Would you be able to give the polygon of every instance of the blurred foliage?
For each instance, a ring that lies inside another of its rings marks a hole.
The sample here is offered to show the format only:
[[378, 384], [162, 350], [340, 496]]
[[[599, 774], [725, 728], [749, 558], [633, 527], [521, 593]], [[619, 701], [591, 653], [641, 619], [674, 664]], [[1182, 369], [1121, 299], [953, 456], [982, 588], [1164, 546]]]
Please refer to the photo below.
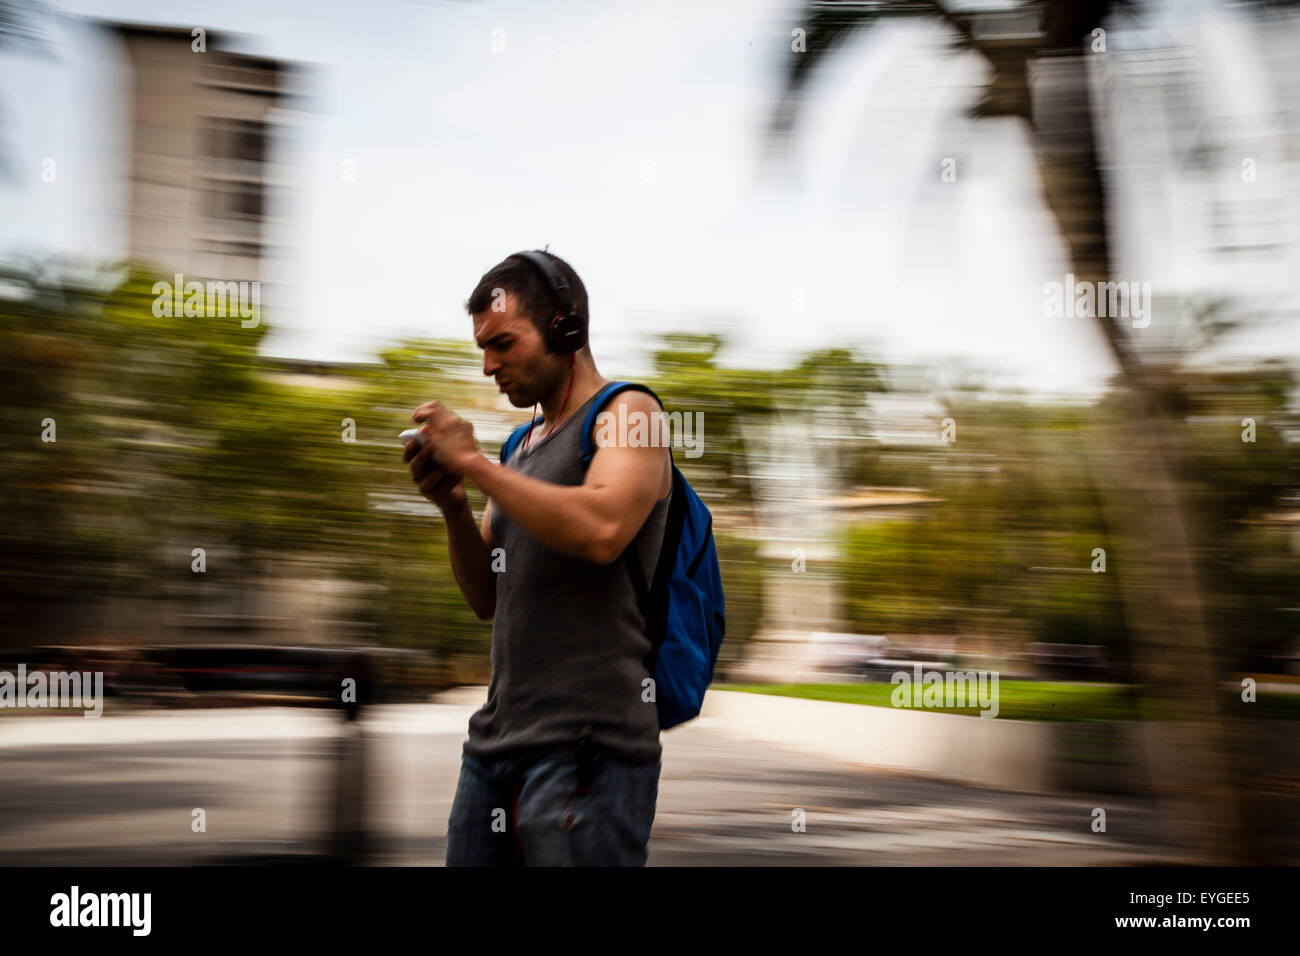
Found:
[[[881, 462], [880, 473], [866, 475], [868, 483], [920, 487], [937, 500], [914, 507], [909, 515], [849, 527], [842, 534], [844, 559], [840, 569], [849, 623], [858, 632], [984, 636], [998, 640], [1003, 651], [1016, 652], [1028, 641], [1103, 645], [1124, 675], [1133, 644], [1120, 595], [1124, 556], [1139, 549], [1122, 528], [1109, 528], [1086, 447], [1115, 439], [1102, 425], [1133, 419], [1126, 394], [1116, 388], [1091, 407], [981, 401], [975, 393], [950, 400], [948, 412], [958, 424], [958, 440], [946, 445], [939, 442]], [[1152, 377], [1163, 389], [1160, 400], [1177, 413], [1169, 439], [1212, 631], [1228, 667], [1257, 667], [1286, 654], [1295, 630], [1296, 585], [1300, 557], [1281, 512], [1295, 503], [1297, 446], [1287, 435], [1298, 423], [1287, 403], [1295, 384], [1291, 370], [1282, 364], [1266, 363], [1251, 370], [1228, 373], [1185, 368], [1157, 370]], [[1243, 417], [1256, 419], [1256, 441], [1242, 442]], [[1095, 548], [1106, 549], [1107, 573], [1092, 572]]]
[[709, 333], [680, 333], [663, 336], [662, 347], [653, 354], [655, 374], [647, 383], [660, 396], [666, 412], [703, 413], [708, 453], [692, 460], [675, 452], [677, 464], [707, 505], [723, 499], [743, 507], [752, 507], [752, 489], [743, 471], [730, 466], [743, 458], [743, 440], [736, 422], [744, 414], [766, 415], [772, 410], [780, 373], [719, 366], [717, 359], [724, 343], [720, 335]]
[[[166, 611], [252, 620], [275, 612], [275, 579], [323, 581], [344, 610], [321, 640], [361, 635], [386, 644], [439, 650], [458, 660], [486, 662], [490, 624], [476, 620], [453, 583], [437, 510], [417, 495], [401, 462], [396, 437], [417, 405], [435, 395], [465, 413], [501, 417], [495, 399], [481, 388], [481, 358], [472, 342], [412, 341], [386, 349], [377, 364], [301, 369], [257, 355], [268, 321], [245, 329], [238, 318], [171, 318], [154, 316], [154, 276], [134, 271], [108, 289], [103, 276], [58, 282], [12, 271], [1, 276], [0, 333], [4, 346], [2, 431], [7, 461], [0, 483], [8, 511], [0, 535], [0, 598], [6, 605], [11, 642], [72, 635], [43, 632], [63, 623], [58, 607], [137, 598], [149, 611], [142, 640], [164, 639]], [[727, 426], [737, 413], [767, 409], [776, 375], [710, 371], [720, 341], [698, 346], [689, 335], [664, 352], [655, 385], [684, 409], [710, 409], [709, 438], [730, 442], [726, 454], [678, 460], [692, 480], [747, 499], [742, 467], [731, 467], [728, 456], [742, 453], [739, 436]], [[752, 537], [719, 531], [718, 542], [729, 598], [726, 668], [758, 627], [763, 588]], [[513, 415], [492, 434], [478, 435], [490, 455], [515, 421]], [[195, 547], [207, 552], [204, 574], [191, 569]], [[471, 501], [480, 514], [485, 499], [470, 485]], [[51, 419], [54, 441], [41, 440]], [[701, 461], [722, 462], [711, 472]]]
[[[1262, 656], [1282, 654], [1296, 639], [1300, 598], [1300, 574], [1294, 518], [1300, 467], [1295, 439], [1300, 433], [1300, 420], [1292, 403], [1296, 382], [1294, 370], [1282, 363], [1269, 360], [1247, 371], [1171, 369], [1160, 378], [1165, 385], [1164, 402], [1178, 406], [1183, 416], [1179, 431], [1173, 438], [1178, 449], [1176, 478], [1183, 493], [1209, 627], [1238, 666], [1253, 666]], [[1246, 418], [1254, 424], [1254, 442], [1242, 441]]]
[[[418, 496], [401, 464], [396, 437], [417, 405], [435, 396], [476, 419], [483, 450], [492, 455], [521, 414], [506, 412], [482, 384], [481, 359], [472, 341], [410, 341], [386, 349], [376, 364], [307, 368], [258, 356], [268, 322], [244, 329], [238, 319], [154, 317], [153, 276], [134, 272], [105, 293], [102, 279], [51, 283], [28, 274], [1, 275], [0, 326], [5, 372], [0, 384], [0, 427], [6, 462], [0, 481], [7, 514], [0, 528], [0, 590], [10, 639], [32, 638], [50, 609], [93, 606], [108, 599], [140, 599], [159, 622], [164, 610], [255, 617], [275, 608], [274, 581], [310, 581], [322, 586], [342, 611], [323, 622], [322, 640], [360, 635], [387, 644], [436, 650], [483, 670], [491, 625], [474, 619], [453, 582], [437, 510]], [[933, 442], [896, 447], [865, 436], [877, 430], [870, 397], [887, 389], [881, 368], [842, 348], [814, 352], [784, 371], [731, 368], [721, 362], [726, 343], [718, 334], [667, 335], [656, 352], [650, 384], [672, 410], [706, 414], [706, 455], [674, 458], [714, 511], [729, 619], [718, 678], [733, 672], [762, 623], [766, 589], [779, 579], [758, 558], [764, 530], [755, 511], [745, 436], [778, 414], [817, 415], [816, 455], [834, 495], [872, 484], [923, 489], [916, 502], [901, 509], [868, 508], [842, 526], [838, 582], [849, 627], [864, 633], [995, 636], [1013, 651], [1029, 641], [1105, 644], [1121, 660], [1130, 642], [1117, 587], [1126, 541], [1107, 521], [1084, 448], [1105, 421], [1123, 420], [1125, 396], [1117, 390], [1088, 407], [984, 400], [975, 386], [953, 391], [943, 412], [960, 422], [957, 443]], [[1296, 488], [1294, 378], [1285, 365], [1267, 363], [1245, 372], [1168, 369], [1160, 401], [1179, 412], [1180, 477], [1214, 626], [1243, 667], [1282, 651], [1294, 628], [1297, 552], [1281, 516]], [[1088, 571], [1097, 547], [1108, 552], [1108, 574]], [[193, 548], [208, 552], [205, 574], [191, 571]], [[1245, 417], [1256, 420], [1256, 442], [1239, 440]], [[55, 422], [57, 442], [41, 441], [48, 419]], [[479, 515], [485, 501], [471, 483], [470, 500]]]
[[726, 608], [726, 628], [723, 643], [715, 669], [715, 680], [724, 680], [745, 658], [749, 643], [761, 626], [761, 614], [764, 604], [764, 577], [760, 563], [758, 543], [751, 537], [724, 532], [715, 528], [715, 543], [717, 547]]
[[1090, 486], [1079, 432], [1087, 413], [1083, 410], [981, 401], [972, 397], [950, 404], [947, 412], [958, 424], [957, 440], [951, 444], [934, 443], [911, 464], [909, 475], [889, 475], [938, 499], [913, 517], [869, 523], [845, 530], [843, 575], [847, 615], [856, 628], [871, 633], [971, 634], [989, 628], [1009, 639], [1110, 644], [1124, 633], [1115, 576], [1089, 573], [1093, 548], [1111, 548], [1100, 507]]
[[[726, 342], [717, 333], [674, 333], [663, 336], [660, 348], [653, 353], [654, 375], [646, 383], [660, 395], [667, 412], [703, 413], [708, 453], [694, 460], [677, 453], [678, 465], [707, 504], [724, 499], [732, 506], [753, 509], [754, 499], [745, 464], [747, 458], [740, 421], [765, 420], [778, 410], [815, 409], [845, 414], [845, 432], [855, 434], [863, 423], [852, 411], [862, 407], [865, 393], [884, 389], [875, 365], [844, 349], [825, 349], [808, 353], [793, 369], [765, 370], [727, 367], [718, 362]], [[839, 460], [825, 462], [834, 469], [842, 466]]]

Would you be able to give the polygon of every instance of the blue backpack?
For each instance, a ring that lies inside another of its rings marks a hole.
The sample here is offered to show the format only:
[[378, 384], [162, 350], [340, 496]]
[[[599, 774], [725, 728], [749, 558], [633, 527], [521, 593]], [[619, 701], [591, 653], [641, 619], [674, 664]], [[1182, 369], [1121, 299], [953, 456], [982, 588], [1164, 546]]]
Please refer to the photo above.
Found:
[[[710, 511], [672, 463], [672, 490], [661, 552], [649, 590], [636, 548], [630, 543], [623, 555], [631, 572], [652, 647], [645, 661], [647, 671], [653, 675], [660, 729], [668, 729], [696, 717], [700, 712], [706, 688], [710, 684], [725, 631], [725, 603]], [[645, 391], [663, 406], [653, 391], [644, 385], [613, 381], [601, 391], [585, 416], [582, 434], [582, 463], [589, 464], [596, 451], [591, 437], [596, 416], [615, 394], [626, 389]], [[500, 459], [504, 465], [533, 422], [518, 426], [503, 443]]]

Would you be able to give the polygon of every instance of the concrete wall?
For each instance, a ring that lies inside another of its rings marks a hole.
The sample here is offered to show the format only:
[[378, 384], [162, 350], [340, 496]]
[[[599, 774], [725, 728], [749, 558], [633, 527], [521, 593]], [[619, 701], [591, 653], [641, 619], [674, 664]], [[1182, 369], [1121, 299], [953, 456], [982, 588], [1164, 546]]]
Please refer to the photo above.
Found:
[[[1136, 793], [1159, 789], [1160, 781], [1150, 778], [1151, 754], [1170, 749], [1171, 726], [1152, 722], [1108, 722], [1022, 721], [961, 716], [915, 710], [820, 701], [729, 691], [709, 690], [700, 719], [715, 729], [821, 755], [852, 764], [912, 772], [969, 785], [1038, 792]], [[1253, 740], [1246, 773], [1258, 774], [1300, 766], [1300, 724], [1292, 721], [1257, 720], [1234, 727], [1233, 738]]]

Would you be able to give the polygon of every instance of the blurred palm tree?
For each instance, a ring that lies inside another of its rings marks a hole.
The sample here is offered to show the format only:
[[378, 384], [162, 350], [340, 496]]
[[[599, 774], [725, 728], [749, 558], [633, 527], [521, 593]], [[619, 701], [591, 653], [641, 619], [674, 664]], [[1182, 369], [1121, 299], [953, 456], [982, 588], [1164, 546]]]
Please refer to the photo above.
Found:
[[[41, 22], [49, 13], [48, 8], [34, 0], [0, 0], [0, 55], [15, 52], [33, 53], [53, 58], [53, 45], [49, 34], [42, 29]], [[8, 150], [0, 145], [0, 177], [11, 181], [16, 178], [16, 170], [8, 157]], [[0, 99], [0, 135], [3, 135], [6, 124], [3, 99]]]
[[[1187, 715], [1177, 753], [1158, 754], [1150, 769], [1167, 793], [1198, 793], [1197, 805], [1167, 803], [1163, 808], [1176, 840], [1208, 862], [1245, 862], [1268, 854], [1263, 841], [1250, 839], [1265, 828], [1245, 827], [1231, 768], [1233, 747], [1214, 686], [1221, 673], [1213, 658], [1189, 542], [1193, 537], [1174, 476], [1183, 471], [1173, 436], [1178, 424], [1158, 374], [1143, 366], [1121, 319], [1092, 316], [1118, 366], [1124, 390], [1123, 416], [1108, 441], [1097, 441], [1091, 451], [1106, 508], [1144, 546], [1126, 559], [1120, 582], [1126, 608], [1141, 644], [1139, 666], [1152, 695], [1152, 711]], [[955, 50], [976, 52], [991, 69], [991, 78], [972, 112], [977, 117], [1016, 117], [1026, 124], [1038, 155], [1044, 198], [1069, 249], [1071, 270], [1080, 281], [1102, 283], [1113, 274], [1104, 180], [1098, 157], [1095, 110], [1088, 87], [1086, 44], [1120, 0], [1041, 0], [1011, 5], [947, 4], [933, 0], [814, 0], [805, 5], [796, 23], [804, 29], [805, 49], [786, 56], [782, 87], [768, 130], [767, 155], [777, 155], [793, 134], [810, 76], [853, 33], [899, 17], [938, 19], [953, 30]], [[1128, 447], [1133, 434], [1144, 436], [1141, 456], [1133, 456]]]

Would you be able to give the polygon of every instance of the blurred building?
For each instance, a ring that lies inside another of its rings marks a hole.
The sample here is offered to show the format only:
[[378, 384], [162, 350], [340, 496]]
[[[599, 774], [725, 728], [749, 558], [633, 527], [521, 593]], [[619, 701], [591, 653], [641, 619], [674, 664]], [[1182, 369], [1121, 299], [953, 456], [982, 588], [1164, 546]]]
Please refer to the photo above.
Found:
[[[185, 281], [257, 282], [261, 308], [276, 301], [273, 283], [268, 281], [268, 264], [288, 250], [288, 223], [275, 212], [292, 186], [291, 166], [280, 155], [296, 114], [309, 106], [310, 67], [235, 51], [251, 42], [246, 37], [187, 26], [100, 22], [121, 47], [128, 78], [122, 119], [130, 126], [125, 139], [125, 256], [168, 279], [180, 272]], [[164, 583], [161, 592], [178, 600], [159, 607], [155, 602], [121, 599], [105, 612], [95, 611], [83, 628], [102, 641], [148, 639], [163, 641], [259, 640], [306, 644], [334, 637], [340, 630], [331, 626], [340, 594], [312, 571], [285, 567], [254, 594], [243, 588]], [[210, 552], [216, 560], [234, 560], [238, 554], [229, 545], [213, 543]], [[161, 545], [184, 553], [189, 546], [170, 541]]]
[[129, 254], [133, 260], [153, 265], [165, 274], [181, 272], [188, 278], [233, 281], [262, 281], [265, 259], [274, 254], [278, 230], [273, 230], [269, 212], [274, 191], [286, 185], [272, 158], [278, 111], [297, 98], [305, 73], [302, 65], [232, 52], [230, 37], [210, 31], [197, 35], [194, 29], [109, 22], [106, 26], [123, 40], [131, 68], [129, 172]]

